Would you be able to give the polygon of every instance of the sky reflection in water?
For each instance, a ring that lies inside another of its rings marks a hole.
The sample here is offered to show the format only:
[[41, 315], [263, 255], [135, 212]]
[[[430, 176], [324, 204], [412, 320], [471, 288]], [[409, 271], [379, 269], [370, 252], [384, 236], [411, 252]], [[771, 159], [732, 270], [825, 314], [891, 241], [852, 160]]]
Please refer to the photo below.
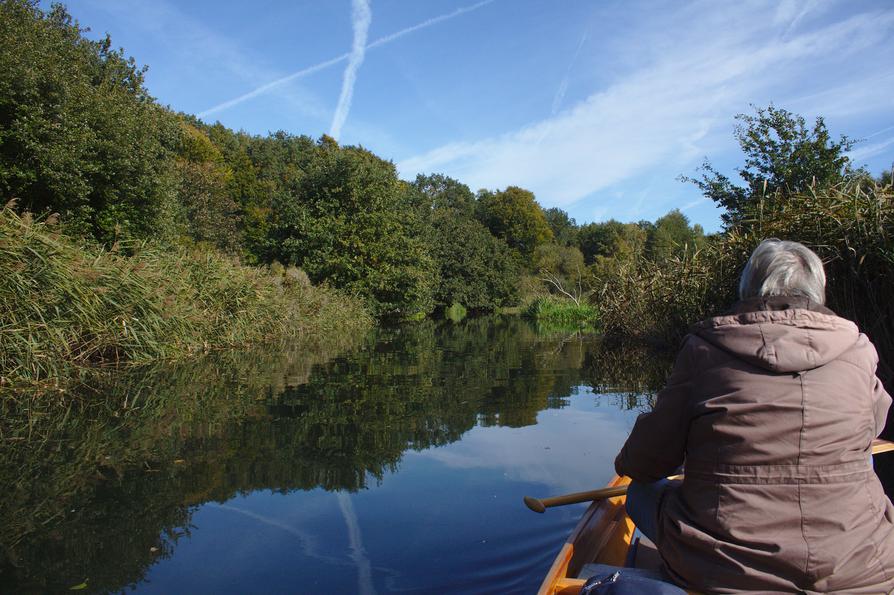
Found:
[[400, 469], [360, 492], [295, 491], [284, 495], [261, 490], [220, 503], [205, 503], [192, 517], [191, 539], [178, 543], [173, 557], [154, 566], [139, 590], [149, 592], [242, 592], [255, 588], [267, 592], [333, 592], [342, 593], [421, 592], [528, 591], [535, 587], [582, 508], [555, 509], [542, 516], [527, 511], [520, 498], [526, 494], [544, 495], [583, 490], [603, 485], [610, 478], [613, 458], [628, 432], [637, 412], [619, 409], [609, 395], [596, 395], [583, 388], [564, 408], [540, 411], [535, 425], [518, 428], [476, 426], [452, 444], [404, 454]]

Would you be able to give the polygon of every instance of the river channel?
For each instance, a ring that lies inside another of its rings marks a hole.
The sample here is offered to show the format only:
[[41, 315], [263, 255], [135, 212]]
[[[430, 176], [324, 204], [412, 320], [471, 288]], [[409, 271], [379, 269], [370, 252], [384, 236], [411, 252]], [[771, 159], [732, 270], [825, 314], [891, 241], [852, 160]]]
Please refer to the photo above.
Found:
[[4, 494], [0, 508], [0, 592], [279, 593], [532, 593], [582, 510], [582, 504], [533, 514], [521, 503], [524, 495], [543, 496], [600, 487], [613, 475], [612, 460], [639, 412], [647, 408], [669, 365], [665, 359], [604, 349], [597, 337], [539, 330], [519, 317], [495, 317], [384, 328], [336, 347], [298, 345], [275, 350], [217, 353], [192, 362], [88, 376], [78, 394], [47, 394], [4, 410], [0, 465]]

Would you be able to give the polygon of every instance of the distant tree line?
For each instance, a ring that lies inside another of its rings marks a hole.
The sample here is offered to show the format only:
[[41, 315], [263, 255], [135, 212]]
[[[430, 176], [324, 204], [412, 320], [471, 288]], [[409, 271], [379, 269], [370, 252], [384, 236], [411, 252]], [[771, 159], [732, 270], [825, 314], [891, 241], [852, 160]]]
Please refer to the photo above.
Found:
[[615, 221], [577, 225], [562, 209], [542, 209], [531, 192], [519, 187], [472, 192], [466, 185], [440, 174], [418, 176], [412, 183], [399, 180], [394, 164], [361, 147], [342, 146], [327, 136], [317, 139], [280, 132], [258, 137], [163, 108], [149, 95], [144, 83], [145, 70], [112, 46], [109, 36], [93, 42], [60, 4], [43, 13], [32, 0], [0, 0], [0, 93], [0, 192], [4, 201], [16, 198], [20, 208], [39, 214], [59, 213], [66, 232], [110, 245], [120, 240], [147, 239], [162, 242], [203, 244], [240, 257], [246, 263], [264, 265], [277, 262], [302, 268], [314, 284], [324, 283], [363, 298], [376, 315], [413, 317], [458, 303], [472, 310], [487, 311], [517, 303], [526, 278], [537, 280], [544, 270], [568, 280], [612, 257], [664, 259], [697, 246], [704, 236], [677, 210], [653, 223], [623, 224]]

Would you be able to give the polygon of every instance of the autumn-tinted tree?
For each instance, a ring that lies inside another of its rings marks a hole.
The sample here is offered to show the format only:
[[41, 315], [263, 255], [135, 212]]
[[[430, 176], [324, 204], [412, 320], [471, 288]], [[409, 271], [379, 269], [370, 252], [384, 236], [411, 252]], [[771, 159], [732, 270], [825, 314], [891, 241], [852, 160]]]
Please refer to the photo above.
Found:
[[828, 131], [823, 118], [818, 117], [810, 128], [803, 117], [771, 105], [766, 108], [755, 108], [755, 114], [738, 114], [735, 135], [745, 156], [745, 163], [737, 171], [745, 185], [737, 185], [707, 162], [702, 167], [701, 179], [683, 178], [696, 184], [708, 198], [713, 200], [727, 211], [721, 216], [726, 224], [736, 224], [760, 200], [783, 201], [789, 196], [802, 192], [813, 186], [824, 187], [843, 181], [851, 172], [850, 162], [846, 154], [856, 142], [842, 135], [836, 142]]
[[180, 149], [176, 165], [180, 176], [178, 195], [186, 213], [189, 235], [197, 241], [210, 243], [225, 251], [236, 252], [240, 246], [238, 225], [239, 217], [238, 206], [232, 197], [232, 171], [225, 162], [221, 153], [204, 132], [187, 123], [183, 123]]
[[509, 245], [527, 258], [531, 257], [537, 245], [552, 241], [553, 234], [542, 210], [531, 192], [515, 186], [509, 186], [503, 191], [494, 192], [486, 191], [479, 192], [478, 213], [480, 219], [491, 231], [494, 235], [505, 240]]
[[206, 129], [207, 135], [220, 152], [224, 161], [231, 172], [228, 185], [228, 193], [237, 206], [239, 231], [242, 253], [248, 262], [256, 263], [262, 260], [266, 252], [266, 240], [269, 230], [269, 223], [272, 211], [271, 206], [272, 186], [259, 178], [259, 171], [249, 155], [252, 137], [242, 132], [236, 133], [218, 123]]

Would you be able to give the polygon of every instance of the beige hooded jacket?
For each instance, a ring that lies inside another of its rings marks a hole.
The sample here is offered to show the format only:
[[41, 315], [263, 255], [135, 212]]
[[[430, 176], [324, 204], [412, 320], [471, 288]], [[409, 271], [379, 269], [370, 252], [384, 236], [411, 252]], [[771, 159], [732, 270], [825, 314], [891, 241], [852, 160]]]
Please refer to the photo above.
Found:
[[657, 542], [661, 554], [674, 579], [683, 586], [710, 593], [757, 592], [890, 593], [894, 588], [894, 510], [871, 465], [871, 441], [882, 431], [891, 399], [876, 376], [877, 351], [854, 324], [800, 298], [763, 298], [739, 303], [731, 314], [700, 322], [686, 339], [666, 388], [658, 394], [654, 411], [641, 415], [616, 461], [617, 472], [641, 482], [653, 482], [673, 472], [685, 460], [685, 479], [679, 489], [668, 490], [660, 505]]

